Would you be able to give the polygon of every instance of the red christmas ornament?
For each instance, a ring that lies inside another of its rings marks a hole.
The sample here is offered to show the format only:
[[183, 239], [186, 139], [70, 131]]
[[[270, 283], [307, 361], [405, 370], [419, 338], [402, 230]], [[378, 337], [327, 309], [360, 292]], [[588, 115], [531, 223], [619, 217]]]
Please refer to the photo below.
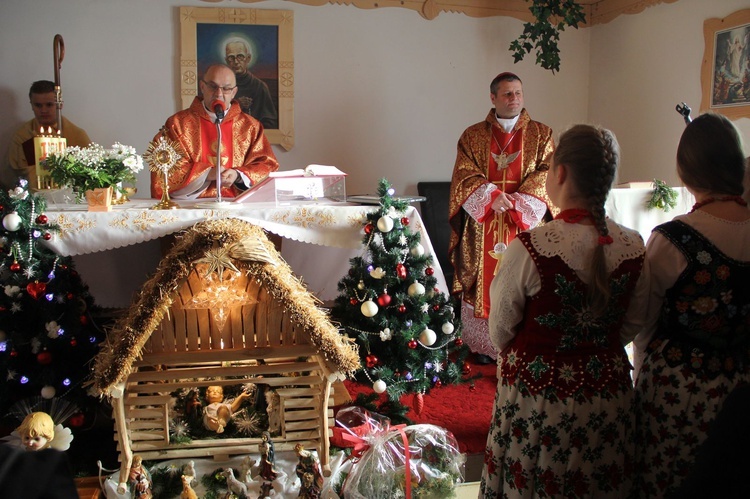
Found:
[[16, 261], [14, 261], [9, 267], [12, 272], [19, 272], [21, 269], [21, 265]]
[[70, 345], [73, 347], [75, 347], [77, 346], [77, 342], [76, 338], [72, 338], [70, 341]]
[[67, 293], [66, 298], [68, 300], [72, 300], [74, 297], [75, 296], [71, 293]]
[[64, 270], [65, 270], [69, 267], [65, 264], [61, 264], [63, 265], [60, 265], [60, 268]]
[[422, 393], [416, 393], [414, 399], [414, 407], [415, 413], [420, 416], [422, 412], [424, 407], [424, 398]]
[[401, 263], [398, 263], [396, 267], [396, 273], [399, 279], [405, 279], [407, 276], [407, 270], [405, 266]]
[[434, 269], [431, 267], [427, 267], [425, 270], [425, 274], [429, 276], [432, 276], [434, 273]]
[[31, 282], [27, 284], [26, 289], [27, 292], [32, 298], [37, 299], [45, 294], [46, 287], [46, 283], [41, 283], [37, 281], [32, 283]]
[[14, 349], [12, 351], [11, 349], [10, 356], [12, 357], [16, 357], [18, 356], [18, 352]]
[[366, 357], [366, 364], [368, 368], [373, 368], [377, 366], [379, 362], [379, 359], [374, 355], [371, 354]]
[[72, 416], [69, 420], [70, 427], [71, 426], [77, 428], [82, 427], [85, 421], [85, 416], [81, 413], [77, 413]]
[[463, 342], [462, 338], [456, 338], [454, 342], [457, 347], [461, 347], [463, 345], [464, 341]]
[[476, 390], [476, 386], [472, 383], [470, 386], [469, 390], [473, 392]]
[[440, 310], [440, 306], [439, 304], [435, 304], [433, 307], [433, 310], [438, 311]]
[[48, 217], [44, 214], [40, 214], [36, 219], [36, 223], [41, 224], [46, 224], [48, 221]]
[[408, 347], [411, 349], [416, 349], [418, 345], [417, 341], [415, 339], [411, 339], [408, 343]]
[[386, 293], [382, 293], [384, 294], [379, 295], [377, 299], [378, 306], [385, 307], [391, 302], [391, 296]]
[[441, 388], [442, 384], [441, 380], [438, 379], [435, 383], [434, 386], [439, 388], [440, 386]]
[[404, 226], [408, 226], [410, 221], [408, 217], [402, 217], [401, 220], [401, 224]]
[[82, 314], [79, 318], [79, 320], [82, 325], [86, 325], [88, 324], [88, 320], [87, 316], [83, 315]]
[[398, 378], [398, 377], [402, 376], [401, 375], [400, 371], [395, 371], [394, 373], [394, 377]]
[[350, 299], [350, 303], [352, 306], [356, 306], [358, 304], [358, 300], [356, 298], [352, 298]]
[[406, 311], [406, 306], [404, 304], [400, 304], [398, 307], [398, 312], [403, 313], [407, 312]]
[[364, 230], [365, 234], [369, 235], [373, 232], [374, 228], [374, 226], [370, 223], [369, 223], [365, 225]]
[[53, 237], [52, 236], [49, 232], [45, 232], [43, 235], [43, 239], [48, 241], [49, 240]]
[[45, 365], [49, 365], [52, 361], [52, 354], [48, 351], [44, 350], [37, 355], [37, 360], [39, 364]]
[[467, 375], [469, 375], [471, 372], [471, 367], [469, 363], [468, 362], [464, 362], [462, 366], [462, 374]]

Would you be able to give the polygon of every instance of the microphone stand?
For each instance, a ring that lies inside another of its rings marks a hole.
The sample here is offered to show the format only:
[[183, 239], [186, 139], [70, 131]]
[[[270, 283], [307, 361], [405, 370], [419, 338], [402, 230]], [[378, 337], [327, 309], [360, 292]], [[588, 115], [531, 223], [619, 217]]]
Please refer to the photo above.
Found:
[[221, 122], [224, 120], [223, 113], [216, 113], [215, 123], [217, 131], [217, 145], [215, 169], [215, 185], [217, 193], [215, 202], [198, 203], [196, 206], [203, 208], [213, 208], [228, 209], [241, 208], [240, 204], [222, 200], [221, 185], [221, 161], [222, 139]]
[[221, 181], [221, 159], [222, 139], [221, 122], [223, 118], [217, 114], [215, 123], [217, 131], [217, 144], [215, 182], [217, 194], [217, 202], [220, 206], [222, 204]]

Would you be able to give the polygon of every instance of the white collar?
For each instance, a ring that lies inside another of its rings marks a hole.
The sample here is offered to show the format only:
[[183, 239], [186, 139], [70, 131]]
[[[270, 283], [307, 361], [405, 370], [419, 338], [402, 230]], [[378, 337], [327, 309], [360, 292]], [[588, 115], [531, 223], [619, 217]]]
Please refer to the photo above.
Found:
[[498, 123], [503, 129], [507, 133], [511, 131], [514, 127], [518, 120], [520, 116], [520, 114], [512, 118], [506, 119], [507, 118], [502, 118], [496, 115], [496, 119]]

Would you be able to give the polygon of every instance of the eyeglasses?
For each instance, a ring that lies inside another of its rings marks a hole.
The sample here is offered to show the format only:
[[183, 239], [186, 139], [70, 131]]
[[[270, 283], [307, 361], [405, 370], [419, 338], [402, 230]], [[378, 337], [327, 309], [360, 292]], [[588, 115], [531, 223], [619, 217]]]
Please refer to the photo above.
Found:
[[248, 57], [244, 54], [238, 54], [234, 55], [230, 55], [226, 56], [226, 58], [227, 62], [231, 63], [235, 61], [235, 60], [239, 61], [243, 61]]
[[212, 82], [207, 82], [203, 79], [203, 83], [209, 88], [212, 93], [214, 93], [218, 90], [221, 90], [223, 94], [227, 94], [232, 92], [236, 87], [237, 86], [229, 87], [230, 86], [221, 87]]

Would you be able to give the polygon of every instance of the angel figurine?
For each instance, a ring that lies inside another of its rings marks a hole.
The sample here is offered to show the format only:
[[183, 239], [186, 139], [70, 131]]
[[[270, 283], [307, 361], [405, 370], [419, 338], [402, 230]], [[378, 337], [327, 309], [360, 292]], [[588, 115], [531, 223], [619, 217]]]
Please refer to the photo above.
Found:
[[53, 440], [55, 435], [54, 429], [55, 425], [51, 417], [47, 414], [43, 412], [34, 412], [27, 415], [16, 430], [20, 436], [22, 444], [27, 451], [36, 451], [48, 448]]
[[37, 451], [48, 448], [53, 448], [57, 450], [64, 451], [68, 449], [73, 438], [71, 431], [59, 424], [57, 426], [50, 415], [44, 412], [32, 412], [27, 415], [22, 422], [9, 437], [5, 437], [4, 440], [11, 440], [11, 443], [21, 446], [29, 451]]

